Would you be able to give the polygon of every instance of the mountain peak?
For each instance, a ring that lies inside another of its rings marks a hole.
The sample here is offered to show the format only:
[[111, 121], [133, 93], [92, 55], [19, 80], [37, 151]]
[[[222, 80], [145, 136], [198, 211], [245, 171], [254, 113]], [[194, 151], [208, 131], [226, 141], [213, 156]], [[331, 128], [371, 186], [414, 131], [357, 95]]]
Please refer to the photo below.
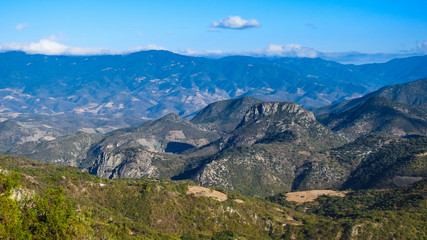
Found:
[[236, 128], [241, 121], [247, 111], [255, 104], [262, 102], [262, 100], [252, 97], [247, 96], [236, 99], [232, 99], [215, 102], [210, 104], [199, 112], [191, 121], [191, 122], [207, 129], [212, 130], [223, 133], [230, 132]]
[[241, 125], [258, 119], [267, 117], [276, 119], [277, 118], [285, 118], [290, 119], [290, 118], [294, 119], [298, 121], [301, 120], [316, 121], [315, 117], [310, 111], [306, 110], [296, 103], [292, 102], [264, 102], [255, 105], [246, 113], [241, 123]]
[[[317, 142], [318, 146], [322, 145], [334, 146], [343, 141], [336, 135], [317, 121], [311, 112], [292, 102], [264, 102], [255, 105], [248, 110], [241, 122], [231, 134], [228, 139], [228, 147], [233, 146], [250, 145], [256, 143], [282, 141], [279, 139], [285, 139], [286, 141], [295, 140], [298, 142]], [[293, 136], [290, 138], [285, 136]]]

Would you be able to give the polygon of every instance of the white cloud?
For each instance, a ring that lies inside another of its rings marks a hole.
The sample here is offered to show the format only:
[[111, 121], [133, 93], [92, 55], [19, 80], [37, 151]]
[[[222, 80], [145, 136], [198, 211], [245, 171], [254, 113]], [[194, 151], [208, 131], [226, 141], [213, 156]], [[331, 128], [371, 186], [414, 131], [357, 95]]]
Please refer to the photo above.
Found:
[[254, 53], [258, 53], [259, 55], [263, 55], [273, 57], [301, 57], [314, 58], [318, 57], [319, 53], [317, 50], [297, 44], [288, 44], [284, 45], [270, 44], [267, 48], [259, 50], [254, 51]]
[[15, 29], [19, 31], [28, 26], [28, 24], [26, 23], [19, 23], [21, 24], [17, 24], [15, 27]]
[[262, 57], [292, 57], [321, 58], [347, 64], [349, 63], [356, 64], [379, 62], [385, 62], [394, 58], [398, 58], [423, 55], [427, 54], [427, 41], [417, 43], [416, 47], [410, 50], [393, 53], [372, 53], [350, 52], [331, 52], [319, 51], [315, 49], [296, 44], [270, 44], [265, 48], [253, 50], [233, 51], [211, 50], [195, 50], [190, 48], [183, 50], [171, 50], [164, 47], [153, 44], [149, 44], [145, 46], [139, 46], [125, 50], [113, 50], [102, 48], [93, 48], [73, 46], [69, 46], [58, 42], [58, 36], [52, 35], [47, 38], [39, 40], [38, 42], [22, 43], [18, 42], [6, 43], [0, 43], [0, 52], [13, 51], [22, 51], [31, 54], [60, 55], [74, 55], [78, 56], [95, 55], [112, 55], [127, 54], [140, 51], [155, 50], [167, 50], [181, 55], [207, 57], [216, 58], [235, 55]]
[[167, 48], [153, 44], [149, 44], [145, 46], [139, 46], [131, 48], [123, 52], [126, 53], [131, 53], [140, 51], [155, 50], [166, 50], [171, 51], [167, 49]]
[[58, 37], [54, 34], [46, 38], [42, 39], [37, 42], [24, 43], [20, 42], [0, 43], [0, 52], [15, 51], [22, 51], [31, 54], [58, 55], [72, 55], [76, 56], [95, 55], [105, 55], [110, 54], [114, 55], [121, 54], [126, 54], [140, 51], [155, 50], [169, 50], [163, 47], [153, 44], [149, 44], [145, 46], [139, 46], [129, 49], [122, 51], [118, 51], [102, 48], [94, 48], [73, 46], [69, 46], [61, 43], [57, 41]]
[[226, 53], [220, 50], [208, 50], [200, 51], [189, 48], [188, 49], [179, 51], [175, 51], [175, 53], [176, 53], [189, 56], [196, 56], [215, 57], [220, 57], [229, 55], [233, 55], [230, 53]]
[[218, 57], [230, 56], [235, 55], [247, 56], [266, 57], [298, 57], [315, 58], [319, 57], [320, 52], [314, 49], [295, 44], [277, 45], [279, 44], [271, 44], [267, 47], [262, 49], [243, 51], [232, 51], [226, 52], [219, 50], [208, 50], [200, 51], [192, 49], [188, 49], [181, 51], [175, 51], [175, 53], [192, 56]]
[[253, 19], [247, 20], [243, 19], [239, 16], [232, 16], [222, 19], [218, 22], [214, 22], [210, 25], [213, 27], [223, 28], [232, 29], [245, 29], [254, 27], [258, 27], [261, 25], [260, 24], [257, 20]]
[[9, 51], [22, 51], [31, 54], [59, 55], [94, 55], [107, 54], [111, 52], [105, 49], [99, 48], [89, 48], [69, 46], [62, 44], [50, 39], [42, 39], [37, 42], [23, 43], [14, 42], [12, 43], [0, 43], [0, 52]]

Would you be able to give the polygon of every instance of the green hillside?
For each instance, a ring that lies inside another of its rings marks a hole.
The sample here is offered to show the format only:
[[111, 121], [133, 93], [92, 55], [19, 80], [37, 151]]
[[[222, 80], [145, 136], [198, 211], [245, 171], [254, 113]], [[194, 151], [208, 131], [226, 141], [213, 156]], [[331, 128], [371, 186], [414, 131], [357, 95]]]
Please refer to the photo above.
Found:
[[[269, 232], [283, 233], [281, 225], [293, 221], [286, 220], [287, 210], [277, 205], [261, 199], [250, 198], [234, 193], [228, 193], [228, 200], [222, 202], [206, 197], [197, 197], [187, 194], [189, 182], [173, 182], [165, 180], [143, 179], [125, 179], [109, 180], [81, 172], [74, 168], [39, 163], [18, 157], [2, 156], [0, 160], [1, 171], [0, 230], [0, 238], [27, 238], [29, 233], [36, 239], [50, 238], [55, 239], [74, 238], [93, 239], [177, 239], [181, 237], [188, 239], [210, 239], [214, 235], [228, 234], [245, 239], [270, 239]], [[28, 206], [38, 201], [52, 201], [57, 205], [39, 206], [49, 208], [40, 211], [52, 211], [52, 219], [44, 212], [34, 211]], [[52, 228], [49, 233], [39, 233], [39, 224]], [[64, 218], [70, 226], [59, 226]], [[12, 178], [16, 183], [20, 177], [19, 186], [10, 183]], [[13, 206], [13, 210], [9, 210], [7, 206]], [[10, 195], [15, 196], [12, 201]]]
[[288, 201], [280, 194], [267, 200], [245, 196], [231, 192], [224, 192], [227, 199], [222, 201], [209, 197], [200, 197], [187, 193], [193, 183], [150, 179], [122, 179], [108, 180], [81, 172], [74, 168], [34, 162], [20, 157], [0, 156], [0, 238], [5, 239], [217, 239], [364, 239], [368, 238], [379, 239], [422, 239], [427, 237], [425, 225], [427, 219], [426, 180], [392, 190], [380, 191], [373, 190], [349, 192], [345, 198], [333, 197], [321, 197], [314, 201], [298, 205]]

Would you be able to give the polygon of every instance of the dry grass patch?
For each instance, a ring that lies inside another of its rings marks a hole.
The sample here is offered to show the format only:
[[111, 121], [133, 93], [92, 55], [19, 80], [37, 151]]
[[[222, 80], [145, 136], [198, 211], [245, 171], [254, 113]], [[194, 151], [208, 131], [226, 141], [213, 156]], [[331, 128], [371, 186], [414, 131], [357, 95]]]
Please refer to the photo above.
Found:
[[423, 152], [425, 153], [417, 154], [418, 157], [423, 157], [427, 156], [427, 152]]
[[307, 151], [300, 151], [298, 152], [300, 155], [311, 156], [311, 153]]
[[307, 191], [291, 192], [286, 194], [286, 198], [288, 201], [292, 201], [301, 204], [307, 202], [313, 201], [318, 197], [322, 195], [344, 197], [347, 192], [345, 191], [322, 190], [321, 190], [309, 190], [311, 191]]
[[228, 199], [228, 196], [225, 194], [218, 191], [203, 187], [197, 186], [188, 186], [188, 190], [187, 193], [188, 195], [192, 194], [198, 197], [204, 196], [205, 197], [209, 197], [219, 201], [224, 201]]

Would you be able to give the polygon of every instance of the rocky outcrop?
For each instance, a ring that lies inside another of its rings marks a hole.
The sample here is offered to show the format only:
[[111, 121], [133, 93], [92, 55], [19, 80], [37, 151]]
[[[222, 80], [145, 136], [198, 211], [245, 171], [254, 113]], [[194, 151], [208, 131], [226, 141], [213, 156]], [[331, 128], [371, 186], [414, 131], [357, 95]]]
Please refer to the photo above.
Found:
[[205, 186], [219, 186], [226, 189], [235, 190], [251, 195], [271, 195], [281, 191], [290, 191], [293, 183], [298, 174], [297, 169], [305, 163], [325, 160], [324, 156], [317, 152], [322, 149], [327, 149], [342, 144], [342, 139], [318, 122], [312, 113], [304, 109], [296, 103], [280, 102], [263, 102], [250, 108], [237, 128], [218, 143], [222, 148], [221, 152], [209, 158], [193, 177], [194, 181], [198, 181]]
[[93, 165], [89, 169], [89, 173], [102, 177], [107, 178], [128, 178], [151, 177], [159, 177], [159, 172], [157, 167], [153, 165], [153, 160], [155, 153], [147, 151], [134, 149], [134, 150], [127, 149], [123, 151], [118, 151], [104, 152], [98, 155]]
[[33, 159], [43, 162], [47, 162], [54, 163], [59, 165], [79, 167], [82, 160], [86, 158], [87, 153], [92, 145], [98, 143], [102, 139], [101, 135], [85, 133], [86, 132], [79, 132], [76, 134], [72, 134], [56, 138], [56, 139], [48, 141], [35, 141], [29, 142], [16, 146], [7, 152], [7, 154], [24, 156]]
[[310, 144], [312, 148], [338, 146], [342, 141], [342, 139], [318, 122], [310, 111], [304, 109], [296, 103], [286, 102], [266, 102], [257, 104], [250, 108], [237, 128], [225, 138], [227, 142], [226, 147], [246, 146], [258, 143], [285, 142], [294, 142], [300, 144], [309, 141], [316, 144]]
[[159, 153], [148, 150], [145, 148], [125, 148], [114, 150], [115, 149], [100, 151], [95, 157], [95, 159], [88, 169], [88, 172], [95, 175], [107, 178], [138, 178], [142, 177], [159, 178], [169, 178], [182, 172], [185, 165], [185, 158], [172, 154]]
[[202, 129], [181, 117], [176, 114], [169, 114], [155, 121], [151, 121], [134, 128], [125, 129], [111, 133], [105, 136], [103, 140], [92, 146], [84, 163], [81, 168], [88, 168], [90, 173], [109, 178], [126, 177], [164, 177], [168, 178], [180, 173], [185, 166], [183, 156], [177, 155], [192, 148], [197, 148], [205, 145], [219, 138], [218, 134], [214, 132]]

